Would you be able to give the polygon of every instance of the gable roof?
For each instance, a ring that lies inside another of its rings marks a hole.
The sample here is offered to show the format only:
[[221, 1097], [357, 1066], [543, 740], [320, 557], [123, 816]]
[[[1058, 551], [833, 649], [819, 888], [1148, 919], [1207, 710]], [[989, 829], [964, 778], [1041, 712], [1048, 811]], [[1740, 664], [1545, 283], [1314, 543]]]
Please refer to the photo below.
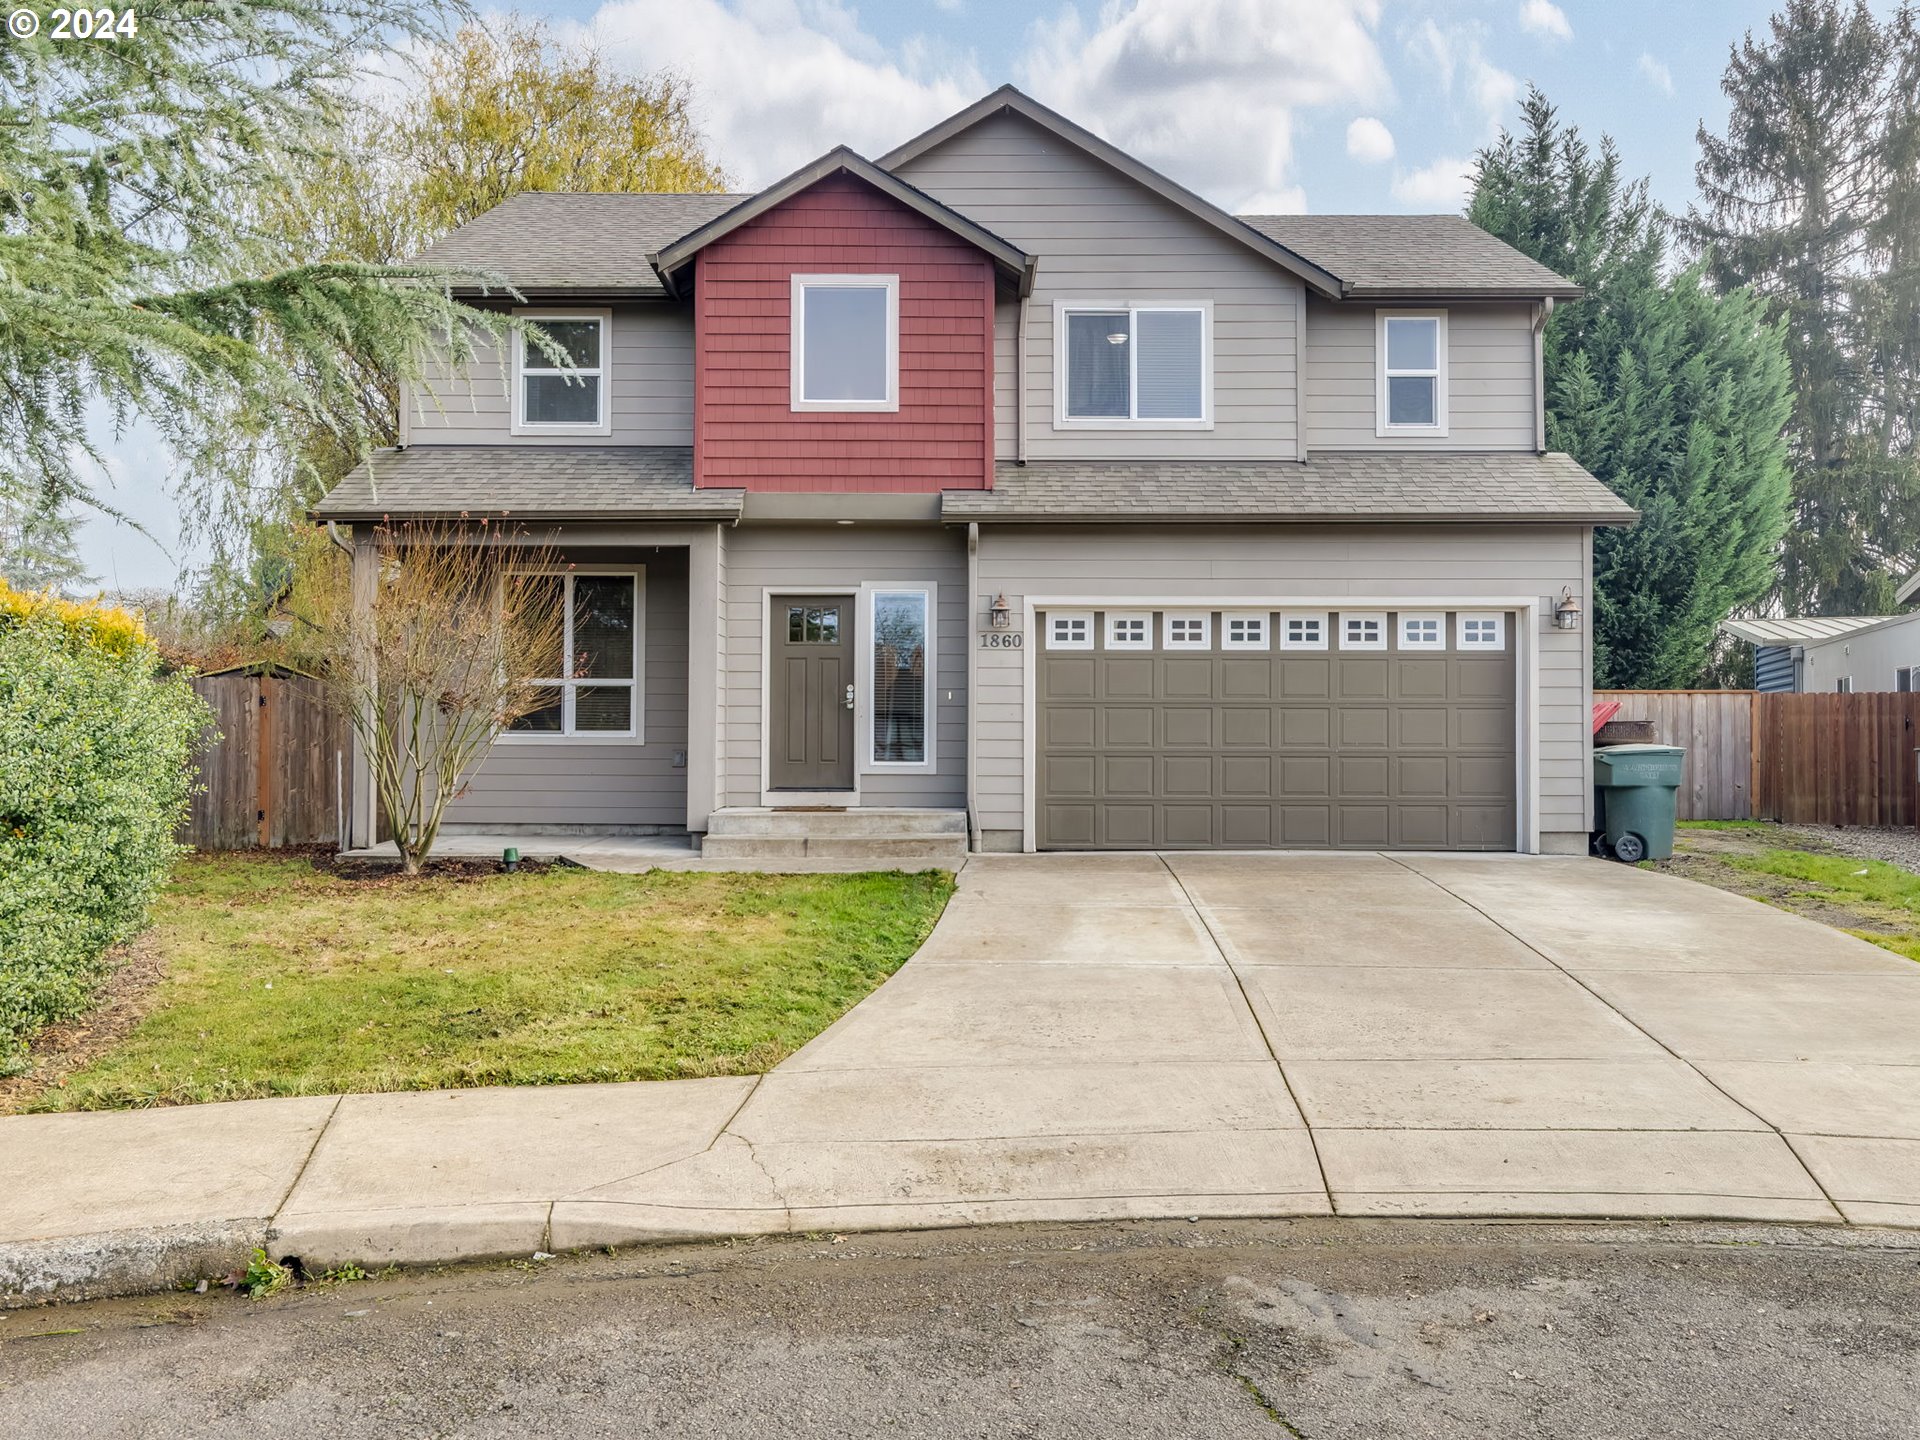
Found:
[[1581, 288], [1459, 215], [1377, 215], [1249, 215], [1240, 219], [1341, 278], [1347, 300], [1431, 299], [1461, 297], [1574, 299], [1583, 293]]
[[984, 253], [1024, 292], [1031, 282], [1034, 260], [1024, 251], [846, 147], [840, 146], [648, 255], [648, 261], [670, 293], [678, 293], [677, 278], [700, 250], [830, 176], [844, 173], [862, 181]]
[[1339, 298], [1343, 291], [1340, 279], [1280, 242], [1258, 230], [1010, 85], [1005, 85], [881, 157], [877, 163], [884, 171], [896, 169], [984, 120], [1005, 113], [1016, 114], [1059, 137], [1224, 234], [1258, 252], [1327, 297]]
[[1863, 631], [1903, 621], [1920, 619], [1920, 615], [1907, 614], [1888, 616], [1821, 616], [1727, 620], [1719, 628], [1729, 636], [1761, 646], [1796, 645], [1817, 645]]
[[528, 296], [552, 291], [591, 292], [612, 296], [660, 297], [667, 293], [647, 260], [654, 251], [739, 204], [746, 196], [724, 193], [651, 193], [647, 194], [528, 192], [513, 196], [455, 230], [416, 257], [420, 262], [500, 274]]
[[1920, 570], [1916, 570], [1914, 574], [1901, 584], [1897, 590], [1895, 598], [1898, 603], [1907, 603], [1920, 594]]
[[1638, 513], [1565, 453], [1317, 452], [1307, 461], [1050, 461], [999, 463], [993, 489], [944, 491], [941, 516], [949, 522], [1070, 523], [1270, 522], [1277, 523], [1561, 523], [1591, 525], [1632, 525]]

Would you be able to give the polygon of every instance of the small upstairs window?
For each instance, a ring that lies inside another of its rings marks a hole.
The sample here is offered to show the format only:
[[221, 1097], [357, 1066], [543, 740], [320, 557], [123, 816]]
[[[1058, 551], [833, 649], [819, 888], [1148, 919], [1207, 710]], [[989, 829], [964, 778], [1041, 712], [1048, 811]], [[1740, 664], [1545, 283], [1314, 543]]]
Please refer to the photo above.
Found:
[[1381, 436], [1412, 435], [1444, 437], [1448, 431], [1446, 367], [1446, 317], [1444, 312], [1392, 312], [1380, 311], [1377, 350], [1379, 361], [1377, 386], [1379, 398], [1378, 432]]
[[791, 299], [791, 410], [796, 411], [898, 411], [898, 277], [893, 275], [793, 275]]
[[512, 434], [610, 434], [607, 374], [609, 312], [521, 314], [560, 354], [553, 354], [530, 333], [516, 336]]
[[1056, 351], [1059, 370], [1056, 423], [1067, 426], [1136, 426], [1144, 428], [1206, 428], [1211, 422], [1209, 403], [1209, 314], [1204, 305], [1171, 303], [1147, 306], [1076, 306], [1062, 303], [1056, 307]]

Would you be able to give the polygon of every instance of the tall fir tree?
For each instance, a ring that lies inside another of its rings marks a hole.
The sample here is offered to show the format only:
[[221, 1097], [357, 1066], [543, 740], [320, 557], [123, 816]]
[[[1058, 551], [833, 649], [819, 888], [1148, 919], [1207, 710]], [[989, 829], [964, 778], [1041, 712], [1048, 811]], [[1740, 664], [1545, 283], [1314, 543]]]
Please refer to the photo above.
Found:
[[1920, 20], [1906, 3], [1881, 20], [1863, 0], [1789, 0], [1760, 39], [1749, 33], [1732, 52], [1721, 86], [1732, 105], [1724, 136], [1700, 128], [1699, 199], [1687, 226], [1721, 288], [1750, 287], [1784, 325], [1794, 384], [1790, 437], [1794, 507], [1776, 597], [1787, 613], [1877, 613], [1891, 609], [1896, 582], [1920, 563], [1920, 454], [1914, 439], [1920, 412]]
[[1585, 288], [1583, 298], [1555, 308], [1543, 336], [1548, 445], [1568, 453], [1642, 512], [1637, 527], [1601, 530], [1595, 537], [1595, 681], [1604, 687], [1682, 688], [1702, 682], [1709, 672], [1720, 622], [1768, 594], [1786, 521], [1788, 486], [1782, 428], [1787, 417], [1789, 373], [1779, 332], [1748, 293], [1717, 294], [1695, 268], [1667, 274], [1671, 223], [1649, 200], [1646, 181], [1625, 182], [1614, 144], [1604, 137], [1596, 152], [1535, 88], [1522, 103], [1522, 125], [1479, 153], [1469, 219]]

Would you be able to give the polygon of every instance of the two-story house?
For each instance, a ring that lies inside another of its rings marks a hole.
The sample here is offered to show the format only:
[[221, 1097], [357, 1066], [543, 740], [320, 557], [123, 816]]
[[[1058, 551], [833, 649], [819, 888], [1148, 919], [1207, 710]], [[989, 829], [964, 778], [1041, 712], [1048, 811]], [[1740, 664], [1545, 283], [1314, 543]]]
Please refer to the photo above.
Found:
[[[1590, 817], [1588, 602], [1593, 528], [1633, 521], [1630, 508], [1544, 439], [1540, 334], [1553, 303], [1577, 288], [1455, 216], [1232, 216], [1009, 87], [872, 162], [841, 149], [755, 195], [521, 195], [460, 229], [425, 257], [504, 273], [578, 367], [570, 377], [527, 345], [406, 397], [404, 444], [355, 471], [316, 510], [360, 530], [377, 518], [509, 515], [565, 549], [570, 668], [541, 678], [547, 704], [504, 736], [451, 810], [451, 826], [694, 833], [718, 851], [783, 828], [796, 845], [810, 814], [848, 810], [895, 816], [901, 853], [940, 830], [982, 849], [1342, 847], [1586, 852]], [[355, 835], [368, 838], [372, 803], [364, 778], [355, 786]]]

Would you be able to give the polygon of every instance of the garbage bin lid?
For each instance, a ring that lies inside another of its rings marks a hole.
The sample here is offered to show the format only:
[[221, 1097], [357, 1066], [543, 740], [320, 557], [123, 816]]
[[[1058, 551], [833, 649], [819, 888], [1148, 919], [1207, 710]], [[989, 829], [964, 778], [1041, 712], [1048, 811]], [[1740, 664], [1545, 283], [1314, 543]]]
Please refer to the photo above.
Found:
[[1595, 747], [1595, 753], [1609, 755], [1652, 754], [1663, 754], [1684, 753], [1685, 747], [1644, 742], [1631, 742]]

